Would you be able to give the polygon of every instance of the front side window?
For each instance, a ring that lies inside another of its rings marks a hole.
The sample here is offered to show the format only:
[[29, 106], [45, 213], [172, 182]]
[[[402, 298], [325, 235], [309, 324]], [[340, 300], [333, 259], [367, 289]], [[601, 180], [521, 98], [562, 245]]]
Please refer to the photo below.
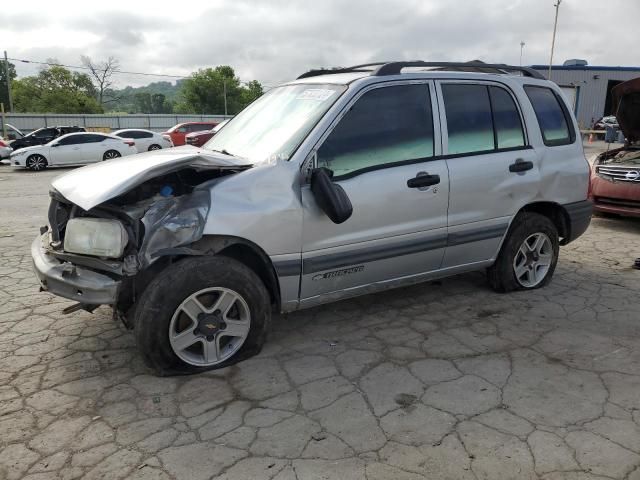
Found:
[[334, 177], [339, 177], [386, 166], [401, 162], [428, 158], [434, 156], [433, 123], [430, 94], [428, 84], [413, 84], [375, 88], [362, 95], [340, 121], [321, 146], [317, 155], [318, 166], [325, 166], [334, 172]]
[[346, 85], [302, 83], [282, 86], [271, 90], [252, 103], [234, 118], [208, 142], [203, 147], [207, 149], [226, 153], [247, 159], [254, 163], [259, 163], [281, 159], [288, 160], [311, 130], [346, 89]]
[[58, 142], [59, 145], [74, 145], [84, 143], [84, 135], [70, 135], [68, 136], [60, 139]]
[[530, 100], [536, 115], [543, 137], [545, 145], [552, 146], [570, 144], [575, 141], [575, 133], [571, 124], [568, 118], [568, 112], [557, 95], [549, 88], [545, 87], [531, 86], [524, 86], [525, 91]]

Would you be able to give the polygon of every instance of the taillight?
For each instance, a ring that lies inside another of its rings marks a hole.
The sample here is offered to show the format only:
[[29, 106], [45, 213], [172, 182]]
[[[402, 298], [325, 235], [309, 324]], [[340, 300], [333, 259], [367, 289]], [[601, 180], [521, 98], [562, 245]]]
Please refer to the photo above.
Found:
[[8, 146], [4, 141], [0, 140], [0, 147], [6, 147]]

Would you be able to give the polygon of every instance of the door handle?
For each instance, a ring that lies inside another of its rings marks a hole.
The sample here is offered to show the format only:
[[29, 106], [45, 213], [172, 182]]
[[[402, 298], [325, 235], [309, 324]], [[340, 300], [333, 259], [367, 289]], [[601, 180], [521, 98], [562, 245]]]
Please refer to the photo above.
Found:
[[422, 188], [432, 186], [440, 183], [440, 176], [436, 174], [437, 175], [431, 175], [425, 172], [419, 172], [416, 177], [407, 180], [407, 188]]
[[509, 165], [509, 171], [512, 172], [522, 172], [533, 169], [533, 162], [529, 161], [524, 161], [521, 159], [517, 159], [513, 164]]

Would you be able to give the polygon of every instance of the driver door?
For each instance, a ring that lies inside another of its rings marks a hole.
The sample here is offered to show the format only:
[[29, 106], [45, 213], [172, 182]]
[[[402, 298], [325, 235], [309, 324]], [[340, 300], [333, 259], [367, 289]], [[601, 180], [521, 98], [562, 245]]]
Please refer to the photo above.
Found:
[[50, 146], [50, 155], [52, 163], [57, 165], [74, 164], [83, 163], [83, 158], [82, 147], [85, 135], [81, 134], [69, 134], [68, 136], [64, 136]]
[[[362, 93], [347, 107], [347, 111], [317, 149], [316, 167], [326, 167], [333, 172], [333, 181], [344, 189], [353, 206], [353, 215], [342, 224], [334, 224], [319, 207], [307, 184], [302, 189], [304, 220], [302, 248], [303, 268], [300, 293], [301, 302], [313, 303], [326, 294], [338, 298], [350, 291], [360, 290], [397, 279], [414, 276], [440, 268], [447, 240], [448, 172], [445, 160], [439, 159], [441, 143], [437, 115], [434, 124], [435, 94], [433, 81], [415, 83], [375, 85]], [[435, 180], [429, 184], [415, 180], [426, 176]]]

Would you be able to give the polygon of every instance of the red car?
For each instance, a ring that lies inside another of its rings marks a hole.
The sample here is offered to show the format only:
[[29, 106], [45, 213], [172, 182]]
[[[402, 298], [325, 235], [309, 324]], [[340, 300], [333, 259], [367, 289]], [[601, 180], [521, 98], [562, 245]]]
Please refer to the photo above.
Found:
[[167, 131], [161, 134], [166, 138], [170, 138], [174, 145], [175, 146], [185, 145], [185, 136], [189, 133], [202, 131], [211, 129], [218, 125], [218, 122], [186, 122], [175, 125]]
[[186, 135], [185, 140], [186, 140], [186, 144], [191, 145], [198, 147], [202, 146], [218, 132], [229, 120], [225, 120], [217, 125], [213, 129], [191, 133]]
[[594, 211], [640, 217], [640, 77], [620, 84], [612, 89], [613, 101], [619, 125], [626, 139], [623, 147], [604, 152], [597, 157], [592, 168], [590, 188], [590, 196], [594, 203]]

